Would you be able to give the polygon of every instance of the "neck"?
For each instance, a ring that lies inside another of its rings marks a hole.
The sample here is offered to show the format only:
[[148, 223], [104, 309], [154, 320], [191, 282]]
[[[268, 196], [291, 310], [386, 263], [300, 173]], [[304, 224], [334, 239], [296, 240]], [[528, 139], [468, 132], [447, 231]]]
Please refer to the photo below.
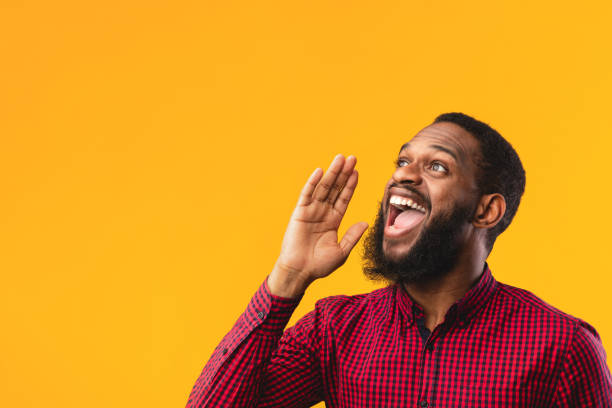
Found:
[[419, 304], [424, 310], [425, 316], [425, 325], [431, 332], [439, 324], [443, 322], [445, 315], [452, 304], [463, 297], [475, 283], [482, 274], [486, 257], [474, 257], [469, 251], [463, 253], [455, 266], [446, 274], [441, 278], [433, 282], [421, 283], [403, 283], [405, 289], [415, 302]]

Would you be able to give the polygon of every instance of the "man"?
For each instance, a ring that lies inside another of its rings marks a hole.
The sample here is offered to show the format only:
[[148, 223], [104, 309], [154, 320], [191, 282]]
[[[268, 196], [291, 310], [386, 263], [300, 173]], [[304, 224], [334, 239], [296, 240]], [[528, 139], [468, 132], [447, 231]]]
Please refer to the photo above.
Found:
[[549, 306], [530, 292], [495, 281], [486, 262], [497, 236], [507, 228], [516, 212], [525, 186], [525, 173], [515, 150], [493, 128], [462, 113], [443, 114], [401, 147], [396, 168], [385, 189], [376, 221], [365, 240], [364, 271], [370, 278], [386, 280], [391, 284], [368, 294], [330, 297], [317, 301], [315, 308], [283, 333], [288, 320], [309, 285], [340, 267], [367, 228], [366, 222], [353, 225], [338, 243], [337, 231], [357, 183], [356, 158], [337, 155], [325, 174], [317, 168], [305, 184], [290, 220], [276, 264], [234, 326], [217, 347], [191, 392], [187, 407], [308, 407], [322, 400], [329, 407], [612, 407], [612, 381], [599, 335], [587, 322]]

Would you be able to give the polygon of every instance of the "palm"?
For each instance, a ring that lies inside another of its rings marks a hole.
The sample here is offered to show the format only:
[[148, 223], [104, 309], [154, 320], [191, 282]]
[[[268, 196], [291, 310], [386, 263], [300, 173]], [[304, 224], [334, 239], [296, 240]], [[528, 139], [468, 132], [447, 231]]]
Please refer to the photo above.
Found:
[[279, 262], [283, 267], [295, 271], [299, 271], [312, 279], [320, 278], [329, 274], [344, 263], [350, 252], [367, 227], [367, 223], [358, 223], [349, 228], [342, 240], [338, 243], [338, 229], [354, 190], [357, 183], [357, 173], [354, 169], [356, 159], [350, 155], [346, 160], [340, 155], [335, 158], [326, 174], [322, 177], [319, 168], [312, 174], [305, 186], [291, 218], [284, 238]]

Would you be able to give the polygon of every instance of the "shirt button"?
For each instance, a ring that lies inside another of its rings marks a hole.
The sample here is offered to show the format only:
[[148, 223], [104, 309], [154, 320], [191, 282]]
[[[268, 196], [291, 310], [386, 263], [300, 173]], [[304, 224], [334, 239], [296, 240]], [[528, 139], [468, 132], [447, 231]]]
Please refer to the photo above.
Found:
[[428, 343], [426, 347], [429, 352], [432, 352], [434, 348], [434, 347], [433, 343]]
[[422, 401], [421, 400], [419, 404], [420, 406], [420, 407], [424, 408], [428, 407], [428, 405], [427, 401], [423, 400]]
[[257, 315], [259, 319], [263, 319], [264, 317], [264, 313], [261, 311], [260, 310], [257, 314]]

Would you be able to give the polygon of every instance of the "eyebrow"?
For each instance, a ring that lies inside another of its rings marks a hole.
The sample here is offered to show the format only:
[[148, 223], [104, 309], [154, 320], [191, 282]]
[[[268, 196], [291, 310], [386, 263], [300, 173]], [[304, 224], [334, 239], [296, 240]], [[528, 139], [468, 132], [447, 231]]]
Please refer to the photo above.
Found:
[[[435, 149], [446, 153], [453, 157], [455, 161], [459, 161], [456, 153], [451, 150], [445, 147], [438, 145], [433, 144], [435, 145], [433, 145], [428, 146]], [[400, 149], [400, 153], [406, 148], [410, 146], [410, 142], [406, 142], [408, 143], [403, 144]]]

